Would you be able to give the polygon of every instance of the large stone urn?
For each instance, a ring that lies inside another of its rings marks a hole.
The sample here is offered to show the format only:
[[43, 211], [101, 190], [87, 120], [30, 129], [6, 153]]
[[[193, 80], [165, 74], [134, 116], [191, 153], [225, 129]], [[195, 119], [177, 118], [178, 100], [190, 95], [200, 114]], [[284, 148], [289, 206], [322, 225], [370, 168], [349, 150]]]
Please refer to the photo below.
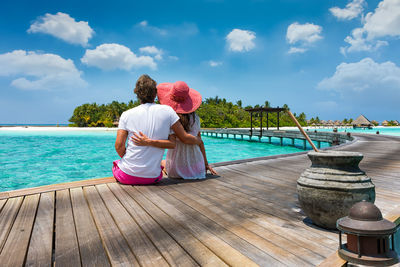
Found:
[[326, 151], [322, 152], [309, 152], [308, 156], [313, 164], [303, 172], [297, 182], [297, 188], [299, 201], [302, 208], [305, 213], [315, 224], [324, 228], [335, 229], [337, 219], [348, 215], [349, 209], [356, 203], [365, 200], [374, 203], [375, 199], [375, 187], [370, 178], [359, 168], [359, 164], [363, 157], [361, 153], [356, 152], [336, 151]]

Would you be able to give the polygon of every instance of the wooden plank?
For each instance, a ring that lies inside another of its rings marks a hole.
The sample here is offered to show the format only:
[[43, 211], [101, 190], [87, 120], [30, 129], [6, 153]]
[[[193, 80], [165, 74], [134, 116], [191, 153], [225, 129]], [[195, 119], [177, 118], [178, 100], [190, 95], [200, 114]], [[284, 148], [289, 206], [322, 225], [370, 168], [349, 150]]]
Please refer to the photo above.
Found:
[[37, 194], [25, 197], [6, 242], [1, 252], [0, 257], [0, 262], [2, 266], [8, 266], [12, 267], [17, 266], [22, 266], [24, 262], [35, 218], [35, 216], [39, 200], [39, 195]]
[[[315, 244], [314, 240], [306, 239], [298, 233], [292, 233], [291, 229], [280, 227], [271, 223], [269, 227], [262, 227], [251, 220], [257, 216], [255, 214], [245, 211], [245, 205], [240, 209], [241, 203], [235, 201], [232, 206], [227, 202], [207, 194], [204, 196], [199, 193], [201, 189], [195, 190], [190, 190], [193, 188], [183, 187], [166, 187], [161, 188], [175, 197], [185, 203], [191, 204], [190, 206], [200, 210], [204, 210], [202, 214], [217, 214], [233, 225], [232, 228], [237, 224], [246, 229], [271, 242], [287, 252], [279, 253], [279, 250], [274, 250], [277, 254], [276, 258], [280, 258], [288, 252], [292, 253], [281, 260], [286, 263], [286, 257], [288, 258], [287, 262], [289, 263], [290, 257], [296, 256], [303, 259], [314, 265], [318, 263], [333, 251], [319, 244]], [[193, 200], [199, 204], [193, 203]], [[304, 265], [304, 261], [302, 264], [299, 265]]]
[[25, 266], [52, 266], [53, 235], [54, 219], [55, 192], [49, 192], [41, 194], [37, 213], [31, 237], [28, 250]]
[[196, 265], [186, 251], [163, 229], [137, 202], [135, 194], [129, 194], [120, 188], [131, 188], [131, 186], [120, 185], [116, 184], [108, 184], [109, 187], [133, 218], [151, 240], [169, 264], [173, 266], [182, 265], [192, 261], [192, 265]]
[[0, 253], [6, 241], [10, 231], [15, 218], [21, 205], [23, 199], [22, 197], [18, 197], [16, 198], [12, 198], [8, 199], [2, 210], [0, 214]]
[[6, 199], [2, 199], [1, 201], [0, 199], [0, 213], [7, 200]]
[[122, 235], [114, 220], [108, 210], [96, 189], [94, 186], [84, 187], [85, 196], [89, 204], [90, 209], [98, 230], [111, 263], [111, 265], [135, 266], [139, 266], [138, 262], [131, 250], [127, 242]]
[[312, 265], [312, 262], [308, 262], [297, 256], [293, 252], [293, 250], [297, 252], [299, 251], [313, 259], [312, 254], [308, 251], [296, 247], [296, 250], [292, 247], [292, 251], [289, 251], [292, 245], [292, 243], [279, 236], [264, 230], [257, 233], [249, 230], [249, 226], [251, 226], [251, 222], [248, 222], [239, 216], [236, 211], [232, 210], [228, 214], [221, 209], [217, 211], [214, 209], [214, 203], [208, 201], [204, 198], [197, 198], [193, 191], [187, 195], [184, 194], [186, 188], [180, 192], [176, 191], [171, 187], [165, 187], [164, 190], [174, 197], [217, 223], [258, 248], [274, 258], [285, 264], [300, 266]]
[[104, 177], [106, 178], [91, 179], [64, 183], [48, 185], [30, 188], [16, 190], [3, 192], [0, 192], [0, 199], [4, 199], [12, 197], [22, 196], [47, 192], [72, 188], [106, 183], [115, 182], [115, 178], [113, 177]]
[[337, 251], [333, 253], [318, 265], [318, 267], [340, 267], [347, 266], [347, 261], [344, 260], [339, 256]]
[[148, 200], [145, 200], [142, 195], [136, 194], [135, 198], [136, 197], [141, 200], [140, 202], [143, 208], [169, 233], [185, 250], [190, 252], [191, 257], [201, 266], [226, 266], [226, 264], [213, 253], [197, 239], [185, 229], [181, 227], [177, 227], [177, 222], [170, 217], [159, 209], [158, 207]]
[[83, 266], [94, 266], [92, 267], [110, 266], [110, 264], [95, 224], [92, 217], [81, 187], [70, 189], [71, 199], [78, 241], [81, 260]]
[[69, 190], [67, 189], [56, 192], [56, 211], [55, 218], [56, 216], [55, 225], [55, 265], [62, 266], [81, 266], [81, 263], [77, 238], [75, 228]]
[[146, 235], [127, 211], [119, 201], [105, 184], [101, 185], [97, 185], [96, 187], [99, 193], [115, 221], [123, 236], [124, 236], [139, 262], [143, 266], [168, 266], [168, 264]]
[[135, 189], [141, 192], [150, 200], [170, 216], [174, 218], [180, 225], [188, 230], [197, 238], [228, 264], [233, 266], [254, 265], [260, 264], [263, 265], [267, 265], [271, 264], [279, 266], [281, 263], [271, 257], [240, 238], [233, 234], [227, 229], [223, 228], [207, 218], [188, 207], [188, 209], [182, 209], [182, 205], [178, 208], [176, 200], [164, 194], [167, 194], [156, 187], [136, 187]]

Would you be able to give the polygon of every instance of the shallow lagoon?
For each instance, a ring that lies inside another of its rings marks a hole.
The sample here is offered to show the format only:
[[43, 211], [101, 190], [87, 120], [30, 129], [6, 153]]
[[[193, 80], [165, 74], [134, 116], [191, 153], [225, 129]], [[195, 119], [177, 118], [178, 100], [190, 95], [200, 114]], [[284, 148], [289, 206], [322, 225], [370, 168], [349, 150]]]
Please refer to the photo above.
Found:
[[[33, 130], [26, 129], [16, 131], [0, 130], [0, 191], [5, 191], [51, 184], [112, 176], [111, 167], [113, 161], [119, 158], [114, 149], [116, 131], [105, 131], [101, 130], [91, 131], [63, 131]], [[280, 147], [278, 139], [273, 139], [273, 144], [268, 144], [263, 138], [262, 143], [228, 139], [214, 138], [204, 136], [208, 159], [210, 163], [290, 153], [301, 152], [302, 142], [295, 143], [297, 147], [285, 146]], [[285, 144], [289, 145], [289, 140], [285, 140]]]

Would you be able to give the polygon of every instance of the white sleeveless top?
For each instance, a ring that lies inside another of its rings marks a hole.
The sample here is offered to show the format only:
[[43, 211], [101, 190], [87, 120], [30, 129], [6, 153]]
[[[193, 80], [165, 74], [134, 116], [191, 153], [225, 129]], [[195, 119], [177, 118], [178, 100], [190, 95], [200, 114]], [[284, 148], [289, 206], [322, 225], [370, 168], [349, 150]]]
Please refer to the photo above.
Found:
[[[175, 149], [168, 149], [166, 160], [166, 169], [168, 176], [173, 178], [196, 179], [202, 179], [206, 177], [206, 173], [204, 159], [199, 146], [197, 145], [189, 145], [183, 144], [177, 137]], [[195, 114], [195, 119], [194, 124], [191, 116], [190, 119], [190, 125], [192, 125], [190, 130], [188, 133], [192, 135], [197, 136], [200, 130], [200, 120], [197, 114]]]

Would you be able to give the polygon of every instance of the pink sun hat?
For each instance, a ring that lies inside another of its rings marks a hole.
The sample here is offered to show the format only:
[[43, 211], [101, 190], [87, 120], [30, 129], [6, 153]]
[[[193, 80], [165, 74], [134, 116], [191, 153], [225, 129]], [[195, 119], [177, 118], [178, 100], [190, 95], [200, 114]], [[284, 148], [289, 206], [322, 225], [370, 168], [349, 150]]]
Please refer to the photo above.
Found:
[[202, 102], [202, 98], [200, 93], [195, 90], [190, 88], [184, 81], [178, 81], [174, 83], [161, 83], [157, 85], [157, 92], [158, 98], [161, 104], [170, 106], [174, 109], [176, 113], [186, 114], [191, 113], [198, 109]]

